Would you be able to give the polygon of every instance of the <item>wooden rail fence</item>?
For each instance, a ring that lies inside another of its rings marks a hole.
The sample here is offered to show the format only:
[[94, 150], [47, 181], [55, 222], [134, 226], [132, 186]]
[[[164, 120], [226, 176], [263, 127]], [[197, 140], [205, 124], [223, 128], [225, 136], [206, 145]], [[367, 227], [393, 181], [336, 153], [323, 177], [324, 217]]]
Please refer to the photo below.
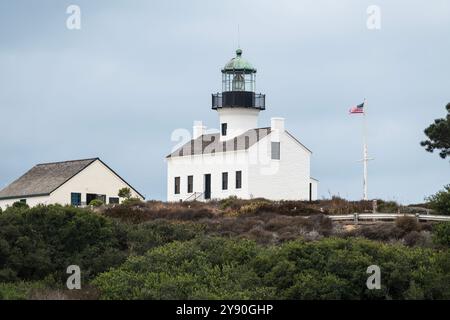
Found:
[[450, 221], [450, 216], [439, 215], [419, 214], [413, 214], [391, 213], [352, 213], [354, 214], [338, 215], [328, 215], [329, 218], [334, 221], [346, 221], [353, 220], [356, 224], [360, 221], [369, 220], [394, 220], [400, 217], [411, 217], [415, 218], [419, 221]]

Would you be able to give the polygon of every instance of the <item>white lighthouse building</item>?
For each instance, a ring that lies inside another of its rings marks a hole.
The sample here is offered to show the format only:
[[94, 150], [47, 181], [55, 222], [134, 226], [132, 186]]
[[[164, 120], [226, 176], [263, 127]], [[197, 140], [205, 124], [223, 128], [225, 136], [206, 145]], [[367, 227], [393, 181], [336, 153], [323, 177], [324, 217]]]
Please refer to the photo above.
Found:
[[183, 201], [221, 199], [231, 196], [246, 199], [263, 197], [272, 200], [316, 200], [318, 181], [310, 177], [310, 161], [311, 151], [285, 129], [285, 122], [283, 118], [272, 118], [270, 126], [258, 127], [258, 114], [265, 109], [265, 95], [255, 92], [256, 69], [242, 57], [242, 50], [238, 49], [235, 56], [222, 70], [222, 93], [212, 94], [212, 109], [218, 113], [220, 132], [211, 132], [199, 121], [194, 122], [192, 138], [166, 157], [168, 168], [167, 195], [168, 201]]

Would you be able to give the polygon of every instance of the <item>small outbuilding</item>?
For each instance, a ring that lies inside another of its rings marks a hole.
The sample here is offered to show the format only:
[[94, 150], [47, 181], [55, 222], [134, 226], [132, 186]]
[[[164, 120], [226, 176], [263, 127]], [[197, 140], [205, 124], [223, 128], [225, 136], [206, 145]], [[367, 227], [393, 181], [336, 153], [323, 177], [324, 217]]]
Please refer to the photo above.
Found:
[[27, 204], [31, 207], [40, 204], [55, 204], [79, 206], [87, 205], [93, 200], [97, 199], [106, 204], [117, 204], [124, 200], [118, 196], [118, 191], [123, 188], [129, 188], [131, 191], [131, 197], [143, 200], [145, 197], [134, 188], [113, 170], [98, 158], [39, 164], [35, 166], [15, 181], [0, 191], [0, 208], [4, 209], [16, 202], [23, 202]]

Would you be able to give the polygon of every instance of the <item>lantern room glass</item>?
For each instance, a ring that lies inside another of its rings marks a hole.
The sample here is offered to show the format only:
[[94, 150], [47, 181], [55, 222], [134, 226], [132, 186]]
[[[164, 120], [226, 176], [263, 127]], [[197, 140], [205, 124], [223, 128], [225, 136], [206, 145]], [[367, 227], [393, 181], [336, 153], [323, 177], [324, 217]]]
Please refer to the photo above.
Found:
[[222, 77], [222, 92], [237, 91], [245, 91], [256, 92], [256, 73], [250, 73], [243, 71], [232, 70], [234, 71], [229, 71], [223, 72]]

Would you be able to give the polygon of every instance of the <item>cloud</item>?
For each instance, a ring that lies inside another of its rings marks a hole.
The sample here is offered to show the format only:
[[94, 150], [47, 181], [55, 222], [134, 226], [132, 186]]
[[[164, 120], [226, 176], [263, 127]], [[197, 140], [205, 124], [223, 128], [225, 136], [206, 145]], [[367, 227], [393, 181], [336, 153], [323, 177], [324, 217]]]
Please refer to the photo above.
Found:
[[99, 156], [150, 198], [165, 199], [166, 185], [164, 156], [171, 150], [170, 133], [177, 128], [191, 129], [193, 120], [202, 119], [209, 127], [218, 128], [217, 115], [210, 108], [210, 94], [221, 89], [220, 68], [232, 57], [237, 46], [237, 25], [240, 24], [240, 42], [245, 55], [258, 69], [257, 89], [267, 94], [267, 110], [261, 113], [260, 125], [267, 125], [271, 116], [285, 116], [287, 128], [313, 150], [312, 173], [320, 181], [319, 194], [328, 197], [328, 191], [354, 199], [361, 197], [362, 164], [356, 162], [361, 156], [361, 124], [358, 118], [348, 116], [347, 108], [367, 97], [369, 104], [369, 152], [376, 159], [369, 164], [369, 196], [418, 203], [450, 180], [449, 163], [436, 155], [427, 153], [419, 145], [425, 127], [435, 119], [444, 115], [444, 106], [450, 99], [448, 94], [450, 61], [449, 20], [450, 7], [446, 1], [378, 1], [382, 14], [381, 31], [369, 31], [366, 27], [366, 7], [374, 3], [367, 1], [193, 1], [76, 1], [82, 11], [82, 30], [72, 31], [65, 29], [66, 8], [72, 1], [30, 1], [0, 2], [0, 153], [0, 187], [9, 183], [36, 163]]

